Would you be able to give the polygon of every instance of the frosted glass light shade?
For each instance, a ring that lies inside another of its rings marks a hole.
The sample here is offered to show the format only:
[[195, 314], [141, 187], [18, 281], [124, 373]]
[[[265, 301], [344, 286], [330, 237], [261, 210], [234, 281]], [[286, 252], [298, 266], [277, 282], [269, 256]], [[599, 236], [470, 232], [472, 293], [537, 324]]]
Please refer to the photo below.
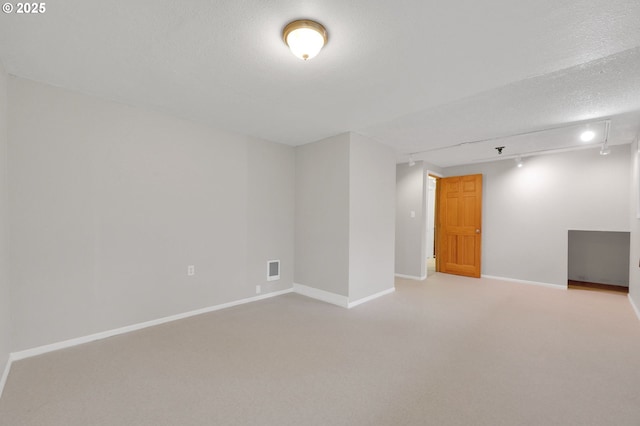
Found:
[[317, 55], [326, 43], [328, 39], [326, 29], [320, 24], [314, 21], [308, 20], [298, 20], [290, 23], [283, 29], [283, 40], [289, 47], [292, 53], [299, 58], [305, 60], [311, 59]]

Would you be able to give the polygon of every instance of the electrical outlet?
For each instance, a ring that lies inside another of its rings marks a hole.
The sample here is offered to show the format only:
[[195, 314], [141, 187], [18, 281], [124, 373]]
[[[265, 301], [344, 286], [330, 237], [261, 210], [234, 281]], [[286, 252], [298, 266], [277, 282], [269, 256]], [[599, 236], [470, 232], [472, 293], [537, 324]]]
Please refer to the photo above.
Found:
[[195, 274], [195, 265], [188, 265], [187, 270], [187, 275], [190, 276], [194, 276]]
[[260, 294], [261, 292], [261, 285], [256, 285], [256, 294]]

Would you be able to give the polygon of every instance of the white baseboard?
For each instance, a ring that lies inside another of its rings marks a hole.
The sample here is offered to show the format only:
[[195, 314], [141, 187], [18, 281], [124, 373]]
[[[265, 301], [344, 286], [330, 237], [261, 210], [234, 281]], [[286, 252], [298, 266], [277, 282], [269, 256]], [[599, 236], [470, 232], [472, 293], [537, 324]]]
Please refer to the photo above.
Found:
[[0, 397], [1, 399], [2, 395], [11, 367], [12, 363], [12, 357], [13, 356], [9, 355], [1, 378], [0, 379]]
[[634, 310], [639, 320], [640, 320], [640, 309], [635, 303], [632, 297], [631, 298], [631, 294], [628, 294], [628, 296], [630, 303]]
[[278, 291], [244, 299], [187, 312], [145, 322], [123, 327], [68, 340], [21, 351], [15, 352], [10, 355], [10, 360], [15, 361], [70, 347], [138, 330], [194, 316], [248, 303], [273, 297], [292, 292], [292, 288], [284, 290]]
[[349, 309], [377, 298], [384, 296], [391, 293], [395, 292], [395, 287], [392, 287], [392, 288], [385, 290], [358, 300], [351, 302], [349, 302], [347, 307], [349, 308]]
[[402, 278], [406, 279], [417, 280], [421, 281], [426, 279], [427, 277], [427, 275], [421, 276], [414, 276], [410, 275], [398, 274], [396, 272], [395, 277]]
[[372, 300], [394, 292], [395, 292], [395, 287], [391, 288], [361, 299], [350, 302], [348, 297], [340, 295], [304, 285], [294, 283], [293, 287], [293, 291], [301, 295], [315, 299], [349, 309]]
[[293, 283], [293, 291], [304, 296], [322, 301], [342, 307], [347, 308], [349, 307], [349, 302], [348, 297], [329, 292], [304, 285]]
[[544, 287], [551, 288], [559, 290], [567, 290], [568, 286], [566, 285], [559, 285], [548, 283], [539, 282], [516, 279], [512, 278], [502, 277], [487, 275], [482, 274], [481, 277], [484, 278], [510, 282], [529, 285], [543, 286]]

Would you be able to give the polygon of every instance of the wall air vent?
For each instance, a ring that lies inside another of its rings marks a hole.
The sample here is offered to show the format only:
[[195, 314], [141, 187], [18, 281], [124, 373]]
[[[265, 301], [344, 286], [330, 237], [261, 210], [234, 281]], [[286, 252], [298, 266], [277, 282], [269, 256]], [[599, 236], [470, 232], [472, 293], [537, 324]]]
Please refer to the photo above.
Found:
[[267, 281], [272, 281], [281, 279], [280, 278], [280, 260], [271, 260], [267, 262]]

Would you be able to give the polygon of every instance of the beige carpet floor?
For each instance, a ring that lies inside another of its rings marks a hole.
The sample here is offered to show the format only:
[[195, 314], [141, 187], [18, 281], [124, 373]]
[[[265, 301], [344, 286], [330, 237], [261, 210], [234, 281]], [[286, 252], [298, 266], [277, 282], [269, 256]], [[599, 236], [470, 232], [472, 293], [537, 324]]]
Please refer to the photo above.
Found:
[[0, 406], [1, 426], [332, 425], [640, 425], [640, 325], [625, 295], [575, 290], [565, 291], [483, 279], [477, 280], [437, 274], [422, 282], [397, 280], [397, 292], [349, 310], [291, 294], [179, 321], [14, 363]]

